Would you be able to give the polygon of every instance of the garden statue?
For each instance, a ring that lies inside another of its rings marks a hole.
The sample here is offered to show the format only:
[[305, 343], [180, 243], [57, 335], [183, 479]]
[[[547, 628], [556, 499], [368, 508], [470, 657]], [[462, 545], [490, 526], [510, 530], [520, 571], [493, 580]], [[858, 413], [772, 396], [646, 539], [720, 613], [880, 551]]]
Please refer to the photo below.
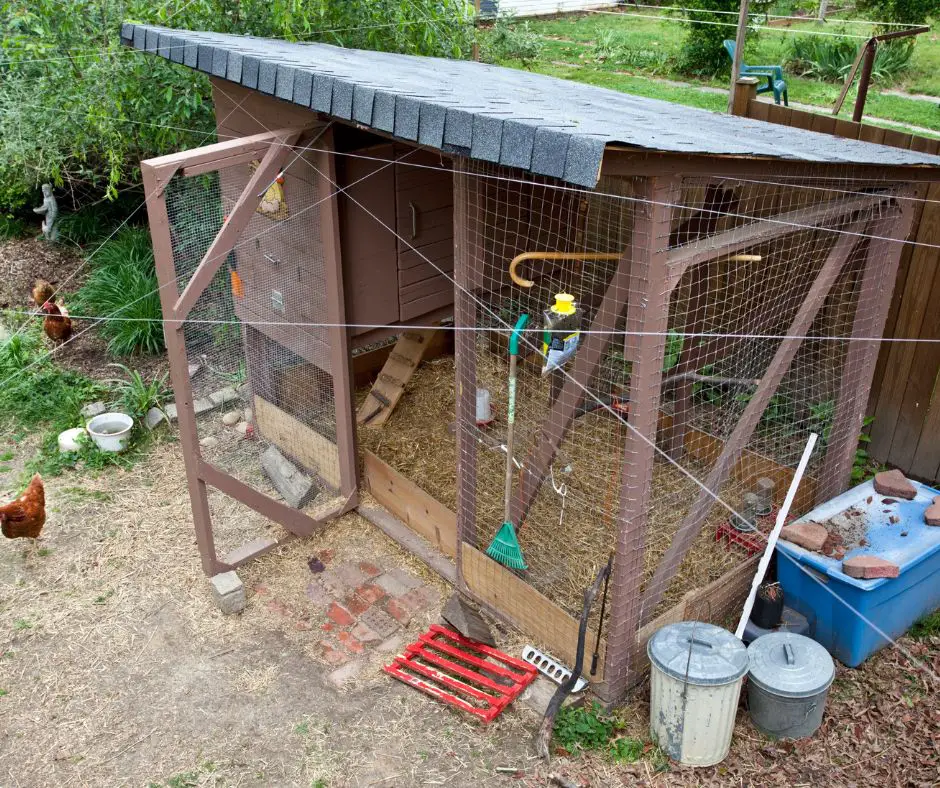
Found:
[[42, 232], [45, 239], [50, 242], [55, 242], [58, 238], [58, 207], [57, 202], [53, 194], [52, 185], [48, 183], [42, 184], [43, 203], [40, 207], [34, 208], [34, 212], [44, 216], [42, 223]]

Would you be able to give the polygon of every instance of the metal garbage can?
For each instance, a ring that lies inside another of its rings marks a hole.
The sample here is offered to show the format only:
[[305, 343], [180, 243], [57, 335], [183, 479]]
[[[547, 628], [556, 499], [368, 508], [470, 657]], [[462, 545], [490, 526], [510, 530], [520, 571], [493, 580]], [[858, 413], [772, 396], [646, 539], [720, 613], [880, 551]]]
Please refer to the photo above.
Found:
[[651, 665], [651, 735], [669, 757], [683, 764], [697, 766], [713, 765], [724, 759], [729, 750], [743, 678], [748, 668], [747, 650], [740, 640], [722, 628], [702, 622], [680, 622], [661, 628], [648, 642], [647, 650]]
[[795, 739], [811, 736], [820, 726], [830, 685], [835, 677], [835, 667], [832, 658], [823, 646], [808, 637], [789, 632], [774, 632], [755, 639], [748, 648], [749, 663], [748, 700], [751, 719], [756, 727], [764, 733], [779, 738]]

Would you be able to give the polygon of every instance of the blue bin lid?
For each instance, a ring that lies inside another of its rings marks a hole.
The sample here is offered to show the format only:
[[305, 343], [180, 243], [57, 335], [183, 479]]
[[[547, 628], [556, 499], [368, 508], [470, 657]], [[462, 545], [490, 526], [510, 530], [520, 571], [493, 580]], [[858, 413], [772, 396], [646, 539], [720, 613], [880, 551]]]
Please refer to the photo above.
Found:
[[809, 697], [817, 694], [828, 688], [835, 676], [835, 667], [832, 658], [823, 646], [808, 637], [790, 632], [773, 632], [755, 639], [747, 649], [749, 660], [749, 679], [771, 694], [793, 698]]
[[676, 679], [696, 685], [721, 685], [731, 683], [742, 677], [748, 670], [748, 657], [747, 650], [742, 641], [726, 630], [714, 625], [702, 622], [686, 621], [665, 626], [656, 632], [648, 642], [647, 650], [650, 661], [663, 672]]

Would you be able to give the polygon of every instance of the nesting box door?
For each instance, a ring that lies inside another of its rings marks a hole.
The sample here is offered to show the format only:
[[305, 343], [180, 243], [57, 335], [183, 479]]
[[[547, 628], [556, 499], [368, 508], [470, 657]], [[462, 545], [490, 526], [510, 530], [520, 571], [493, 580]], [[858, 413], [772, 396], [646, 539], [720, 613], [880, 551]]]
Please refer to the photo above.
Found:
[[347, 311], [354, 335], [363, 334], [378, 327], [415, 319], [453, 303], [453, 180], [449, 167], [442, 166], [440, 157], [404, 146], [388, 144], [360, 150], [338, 162], [341, 186], [347, 187], [339, 199], [341, 238]]

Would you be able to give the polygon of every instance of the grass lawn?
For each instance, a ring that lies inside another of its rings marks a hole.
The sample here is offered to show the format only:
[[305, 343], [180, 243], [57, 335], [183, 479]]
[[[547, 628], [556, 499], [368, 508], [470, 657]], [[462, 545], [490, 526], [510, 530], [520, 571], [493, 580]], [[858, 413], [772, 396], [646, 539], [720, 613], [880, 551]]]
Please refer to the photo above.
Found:
[[[628, 14], [595, 14], [529, 21], [530, 30], [542, 37], [543, 49], [537, 62], [528, 66], [535, 71], [642, 95], [714, 110], [724, 111], [727, 99], [722, 95], [699, 91], [698, 87], [727, 88], [727, 77], [699, 78], [677, 73], [674, 65], [687, 30], [676, 22], [638, 18]], [[940, 111], [936, 103], [880, 92], [888, 88], [940, 96], [940, 39], [932, 32], [919, 37], [909, 69], [893, 84], [875, 82], [866, 102], [866, 115], [934, 130], [940, 137]], [[782, 30], [763, 30], [747, 44], [745, 62], [765, 64], [784, 63], [791, 102], [829, 108], [836, 102], [842, 84], [797, 76], [786, 65], [795, 35], [785, 31], [791, 29], [817, 29], [816, 23], [807, 22]], [[853, 86], [839, 116], [850, 119], [856, 92]], [[868, 27], [851, 26], [847, 31], [859, 35], [869, 33]], [[689, 83], [691, 87], [676, 86], [658, 80], [671, 80]], [[837, 30], [836, 23], [828, 23], [826, 31]], [[735, 29], [729, 28], [729, 38]]]

